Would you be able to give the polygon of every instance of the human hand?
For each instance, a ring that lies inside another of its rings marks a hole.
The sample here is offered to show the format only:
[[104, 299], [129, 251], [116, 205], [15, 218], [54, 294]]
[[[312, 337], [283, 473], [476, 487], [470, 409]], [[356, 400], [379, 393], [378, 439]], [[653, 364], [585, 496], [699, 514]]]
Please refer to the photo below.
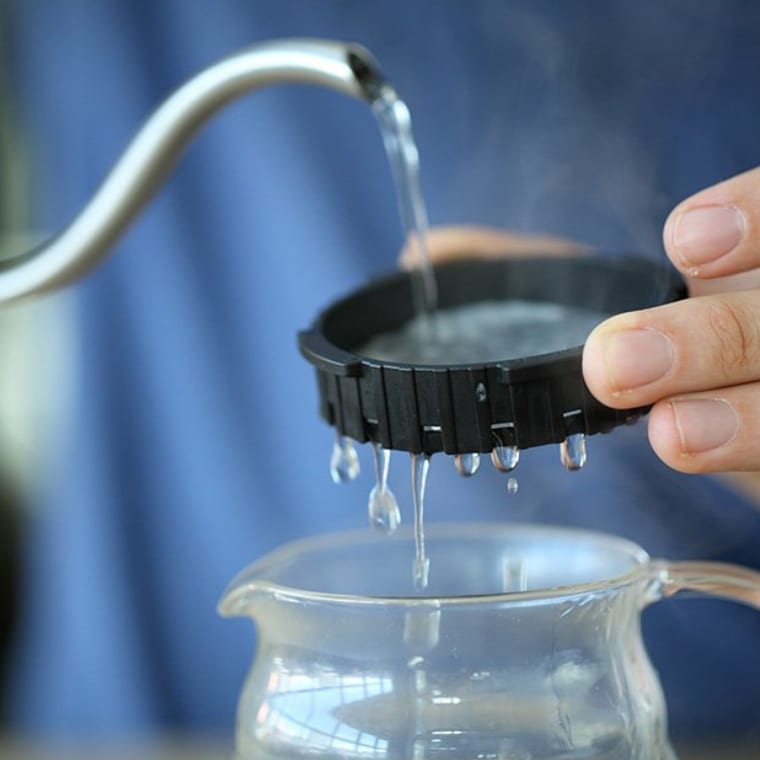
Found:
[[623, 408], [654, 404], [648, 423], [649, 439], [656, 453], [667, 465], [684, 472], [760, 471], [760, 169], [755, 169], [702, 191], [676, 206], [666, 222], [663, 237], [668, 256], [689, 282], [691, 298], [665, 306], [614, 316], [597, 327], [588, 338], [583, 354], [583, 372], [588, 387], [599, 400], [612, 407]]
[[[678, 303], [612, 317], [597, 327], [586, 342], [583, 365], [585, 379], [593, 394], [609, 407], [624, 408], [655, 404], [649, 418], [649, 437], [654, 450], [670, 467], [686, 472], [726, 472], [740, 470], [760, 472], [760, 291], [760, 168], [705, 190], [678, 205], [665, 223], [664, 240], [669, 257], [687, 279], [691, 298]], [[460, 226], [432, 228], [428, 240], [429, 256], [436, 263], [465, 255], [496, 256], [531, 253], [558, 254], [578, 253], [589, 248], [559, 238], [513, 234], [489, 228]], [[657, 366], [657, 356], [646, 346], [647, 338], [664, 343], [664, 368]], [[704, 232], [683, 215], [696, 209], [706, 209]], [[720, 208], [730, 223], [735, 216], [740, 226], [733, 232], [719, 229]], [[406, 245], [401, 254], [401, 266], [413, 266], [413, 251]], [[630, 350], [615, 339], [621, 335], [632, 344]], [[760, 493], [760, 483], [752, 484], [751, 491]], [[662, 377], [645, 376], [660, 369]]]
[[[432, 227], [428, 232], [426, 239], [427, 248], [431, 261], [437, 264], [471, 255], [488, 258], [539, 253], [543, 255], [564, 255], [589, 251], [588, 247], [566, 239], [542, 235], [528, 235], [504, 231], [489, 227], [468, 225]], [[407, 243], [401, 250], [399, 262], [402, 267], [409, 269], [417, 265], [417, 247]]]

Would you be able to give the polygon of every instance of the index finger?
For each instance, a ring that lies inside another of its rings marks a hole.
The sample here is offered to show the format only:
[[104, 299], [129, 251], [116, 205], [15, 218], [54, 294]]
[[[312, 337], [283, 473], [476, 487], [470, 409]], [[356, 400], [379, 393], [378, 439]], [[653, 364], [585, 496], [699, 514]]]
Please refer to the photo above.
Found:
[[688, 277], [708, 279], [736, 274], [760, 267], [760, 169], [756, 168], [701, 191], [681, 203], [671, 212], [664, 226], [663, 239], [667, 253], [674, 265]]

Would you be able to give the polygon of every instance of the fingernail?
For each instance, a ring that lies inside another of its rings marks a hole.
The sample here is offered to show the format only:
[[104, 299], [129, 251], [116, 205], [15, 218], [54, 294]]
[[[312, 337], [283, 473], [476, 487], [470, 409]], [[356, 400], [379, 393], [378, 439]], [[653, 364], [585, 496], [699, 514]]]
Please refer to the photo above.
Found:
[[604, 351], [608, 380], [613, 392], [619, 393], [652, 383], [667, 374], [673, 363], [675, 352], [671, 340], [665, 335], [653, 329], [632, 329], [614, 332], [604, 338], [605, 342]]
[[713, 261], [728, 253], [736, 247], [744, 237], [746, 226], [744, 216], [740, 210], [731, 206], [710, 206], [685, 211], [675, 218], [672, 229], [672, 239], [673, 245], [684, 266], [691, 267], [702, 265]]
[[680, 438], [682, 453], [687, 454], [700, 453], [723, 446], [735, 438], [739, 425], [738, 417], [734, 409], [727, 401], [720, 399], [684, 399], [671, 401], [670, 405], [673, 410], [675, 423]]

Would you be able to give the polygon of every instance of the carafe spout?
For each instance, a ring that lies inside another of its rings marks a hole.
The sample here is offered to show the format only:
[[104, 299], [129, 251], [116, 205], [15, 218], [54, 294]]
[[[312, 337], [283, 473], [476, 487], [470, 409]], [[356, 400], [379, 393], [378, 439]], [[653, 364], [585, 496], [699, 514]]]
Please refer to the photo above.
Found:
[[254, 617], [256, 600], [267, 594], [256, 574], [256, 565], [245, 570], [232, 581], [225, 590], [217, 605], [217, 611], [219, 615], [226, 618], [237, 617]]

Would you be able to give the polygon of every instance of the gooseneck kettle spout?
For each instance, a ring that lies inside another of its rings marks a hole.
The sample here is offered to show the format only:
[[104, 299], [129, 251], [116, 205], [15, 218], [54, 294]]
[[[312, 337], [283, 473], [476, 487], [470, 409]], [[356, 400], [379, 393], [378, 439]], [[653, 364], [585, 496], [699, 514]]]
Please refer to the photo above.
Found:
[[371, 55], [358, 45], [330, 41], [306, 39], [285, 39], [253, 45], [206, 68], [175, 91], [150, 117], [128, 146], [98, 190], [72, 223], [53, 239], [30, 251], [0, 262], [0, 305], [33, 294], [53, 290], [67, 284], [85, 273], [101, 260], [162, 184], [176, 163], [182, 151], [205, 122], [225, 105], [247, 93], [271, 85], [286, 83], [304, 83], [330, 88], [372, 103], [387, 85]]

